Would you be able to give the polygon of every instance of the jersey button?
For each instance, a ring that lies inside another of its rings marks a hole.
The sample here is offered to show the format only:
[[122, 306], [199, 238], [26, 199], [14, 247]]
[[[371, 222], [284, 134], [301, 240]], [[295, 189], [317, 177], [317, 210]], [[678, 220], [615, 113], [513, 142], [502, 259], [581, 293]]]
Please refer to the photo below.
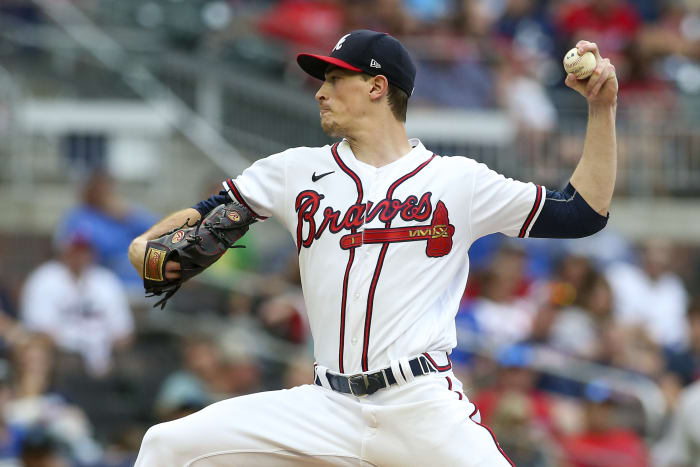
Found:
[[360, 298], [360, 293], [355, 293], [354, 295], [354, 299], [357, 300], [361, 299]]
[[351, 339], [351, 343], [354, 345], [357, 344], [358, 340], [356, 337], [354, 337]]

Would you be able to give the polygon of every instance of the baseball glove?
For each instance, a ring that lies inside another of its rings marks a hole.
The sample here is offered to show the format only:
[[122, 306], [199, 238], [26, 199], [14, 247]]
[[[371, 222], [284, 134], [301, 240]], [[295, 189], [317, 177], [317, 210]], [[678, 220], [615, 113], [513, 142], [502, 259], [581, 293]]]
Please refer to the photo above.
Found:
[[[246, 232], [255, 219], [247, 208], [240, 204], [233, 202], [215, 207], [204, 219], [191, 227], [187, 222], [179, 228], [167, 233], [160, 237], [147, 242], [143, 273], [145, 291], [152, 296], [157, 296], [166, 295], [153, 306], [164, 308], [166, 303], [179, 289], [183, 283], [200, 273], [220, 258], [227, 249], [240, 247], [234, 245]], [[168, 261], [178, 261], [181, 266], [181, 277], [176, 280], [165, 279], [165, 266]]]

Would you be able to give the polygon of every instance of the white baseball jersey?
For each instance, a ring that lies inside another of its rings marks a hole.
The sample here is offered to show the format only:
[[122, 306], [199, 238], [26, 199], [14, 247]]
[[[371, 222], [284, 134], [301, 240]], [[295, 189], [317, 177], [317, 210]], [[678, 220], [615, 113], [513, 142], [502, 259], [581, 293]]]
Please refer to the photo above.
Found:
[[[235, 179], [226, 180], [223, 185], [232, 199], [248, 206], [257, 218], [275, 216], [288, 229], [297, 245], [303, 290], [318, 364], [341, 373], [354, 374], [388, 367], [393, 360], [426, 352], [449, 352], [456, 344], [455, 316], [466, 284], [469, 269], [468, 248], [479, 237], [496, 232], [526, 238], [544, 203], [544, 187], [506, 178], [467, 157], [438, 157], [413, 138], [408, 155], [380, 168], [356, 160], [347, 141], [319, 148], [293, 148], [257, 161]], [[436, 365], [446, 366], [446, 359]]]
[[[379, 169], [356, 160], [347, 141], [320, 148], [294, 148], [258, 161], [236, 178], [223, 183], [231, 198], [247, 205], [259, 219], [275, 215], [291, 233], [297, 245], [303, 287], [314, 342], [317, 382], [289, 389], [230, 398], [183, 418], [151, 427], [144, 438], [136, 467], [257, 465], [352, 465], [393, 467], [413, 465], [513, 466], [488, 428], [481, 424], [478, 409], [464, 393], [462, 385], [451, 370], [447, 355], [456, 344], [455, 316], [469, 272], [467, 249], [476, 238], [495, 231], [525, 238], [543, 206], [544, 188], [507, 179], [469, 158], [436, 156], [413, 139], [411, 153]], [[325, 369], [350, 374], [391, 367], [397, 384], [362, 397], [330, 390]], [[414, 377], [406, 360], [423, 352], [440, 371]]]

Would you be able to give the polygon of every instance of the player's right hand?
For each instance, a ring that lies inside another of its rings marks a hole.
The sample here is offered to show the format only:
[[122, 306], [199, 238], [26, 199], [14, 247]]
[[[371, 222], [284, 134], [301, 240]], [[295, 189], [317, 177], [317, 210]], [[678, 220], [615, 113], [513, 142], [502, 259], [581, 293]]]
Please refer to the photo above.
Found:
[[580, 55], [590, 51], [596, 56], [596, 67], [591, 77], [586, 80], [577, 80], [575, 76], [570, 73], [565, 80], [565, 84], [569, 87], [575, 90], [585, 97], [590, 105], [601, 106], [614, 105], [617, 101], [618, 83], [615, 71], [615, 67], [608, 58], [604, 58], [600, 55], [597, 44], [583, 40], [575, 44]]
[[181, 276], [181, 266], [179, 262], [173, 261], [167, 261], [165, 265], [165, 279], [170, 280], [178, 280]]

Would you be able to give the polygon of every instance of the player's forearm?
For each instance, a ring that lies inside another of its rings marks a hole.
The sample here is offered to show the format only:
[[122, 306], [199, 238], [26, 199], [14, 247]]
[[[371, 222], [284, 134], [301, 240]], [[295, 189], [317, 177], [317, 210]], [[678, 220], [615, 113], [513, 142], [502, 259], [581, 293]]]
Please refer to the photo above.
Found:
[[136, 270], [142, 275], [143, 265], [147, 242], [152, 239], [157, 238], [168, 232], [181, 226], [186, 223], [192, 225], [201, 219], [200, 213], [196, 209], [190, 208], [176, 212], [166, 217], [157, 223], [144, 233], [133, 240], [130, 245], [128, 253], [130, 261]]
[[604, 106], [589, 106], [588, 124], [584, 144], [583, 154], [571, 178], [571, 183], [587, 203], [597, 212], [602, 215], [607, 215], [609, 210], [615, 183], [617, 164], [617, 151], [615, 121], [616, 109], [616, 104]]

